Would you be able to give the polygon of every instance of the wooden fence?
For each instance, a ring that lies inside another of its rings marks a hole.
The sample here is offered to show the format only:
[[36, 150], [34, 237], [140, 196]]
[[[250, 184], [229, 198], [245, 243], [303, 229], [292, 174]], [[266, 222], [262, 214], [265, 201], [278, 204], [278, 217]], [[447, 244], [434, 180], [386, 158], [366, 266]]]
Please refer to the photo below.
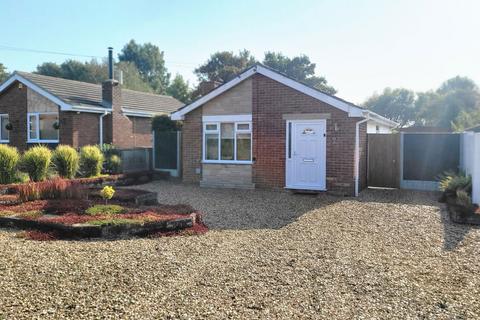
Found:
[[386, 187], [421, 190], [438, 190], [437, 177], [445, 171], [458, 171], [460, 164], [460, 134], [442, 133], [401, 133], [397, 134], [368, 134], [368, 186]]
[[150, 171], [152, 168], [152, 160], [151, 162], [152, 154], [152, 148], [135, 148], [131, 149], [120, 149], [120, 156], [122, 160], [122, 173], [129, 173], [146, 171]]

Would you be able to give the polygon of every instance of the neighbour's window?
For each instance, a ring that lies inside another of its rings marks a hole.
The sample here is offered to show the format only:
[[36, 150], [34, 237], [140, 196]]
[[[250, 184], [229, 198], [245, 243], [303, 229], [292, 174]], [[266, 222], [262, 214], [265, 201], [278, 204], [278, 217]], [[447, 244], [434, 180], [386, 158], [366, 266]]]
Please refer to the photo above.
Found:
[[216, 123], [204, 123], [204, 160], [208, 162], [251, 162], [251, 122], [218, 122]]
[[376, 133], [380, 133], [380, 129], [379, 125], [376, 125]]
[[58, 142], [59, 136], [59, 132], [56, 126], [59, 120], [58, 117], [58, 113], [28, 113], [28, 138], [29, 142], [51, 142], [55, 143]]
[[8, 131], [7, 126], [9, 123], [9, 118], [8, 114], [0, 114], [0, 124], [1, 128], [0, 133], [0, 142], [9, 142], [9, 129]]

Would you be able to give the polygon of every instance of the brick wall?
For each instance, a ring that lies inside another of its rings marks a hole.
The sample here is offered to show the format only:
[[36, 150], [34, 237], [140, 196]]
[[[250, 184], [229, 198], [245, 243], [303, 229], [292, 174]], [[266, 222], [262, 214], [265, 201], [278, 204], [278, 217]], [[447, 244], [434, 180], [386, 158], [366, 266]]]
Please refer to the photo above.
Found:
[[27, 120], [26, 116], [27, 112], [27, 87], [23, 85], [19, 89], [19, 83], [15, 82], [0, 95], [0, 113], [9, 115], [9, 120], [13, 127], [9, 134], [9, 144], [16, 147], [21, 151], [25, 150], [27, 147]]
[[60, 112], [60, 143], [70, 145], [76, 148], [86, 145], [99, 144], [99, 114], [89, 113], [64, 112]]
[[104, 143], [111, 143], [120, 148], [147, 147], [152, 147], [151, 118], [133, 117], [129, 117], [124, 115], [121, 110], [121, 107], [123, 103], [121, 86], [119, 85], [117, 81], [108, 80], [102, 83], [102, 97], [105, 102], [113, 106], [112, 114], [105, 117], [104, 120]]
[[[326, 144], [327, 154], [326, 164], [327, 190], [350, 195], [354, 195], [354, 170], [355, 122], [361, 119], [348, 117], [347, 113], [299, 92], [269, 78], [257, 74], [253, 78], [253, 113], [252, 117], [253, 123], [253, 156], [256, 161], [253, 166], [253, 181], [258, 187], [271, 188], [283, 188], [285, 184], [285, 165], [286, 121], [282, 118], [284, 114], [317, 113], [329, 113], [331, 118], [327, 120], [327, 140]], [[337, 123], [337, 131], [334, 130]]]
[[[355, 188], [355, 137], [356, 123], [363, 118], [350, 118], [347, 113], [288, 87], [266, 77], [257, 74], [253, 77], [252, 88], [252, 107], [253, 157], [255, 161], [252, 167], [253, 182], [257, 187], [281, 189], [285, 188], [285, 173], [286, 121], [282, 116], [290, 114], [306, 114], [311, 113], [328, 115], [326, 131], [327, 135], [326, 178], [327, 190], [342, 194], [353, 195]], [[198, 183], [201, 179], [201, 175], [195, 171], [201, 168], [202, 146], [202, 106], [186, 115], [183, 128], [183, 182]], [[360, 126], [360, 189], [366, 187], [367, 151], [366, 131], [367, 127], [365, 123]]]
[[201, 174], [197, 173], [197, 169], [201, 170], [202, 148], [202, 108], [200, 107], [189, 113], [185, 117], [182, 133], [182, 163], [183, 181], [187, 183], [198, 183], [201, 179]]
[[360, 124], [359, 133], [359, 148], [360, 146], [359, 153], [360, 158], [359, 175], [359, 192], [367, 187], [367, 179], [368, 173], [367, 175], [368, 165], [368, 154], [367, 131], [367, 123], [362, 123], [364, 124]]

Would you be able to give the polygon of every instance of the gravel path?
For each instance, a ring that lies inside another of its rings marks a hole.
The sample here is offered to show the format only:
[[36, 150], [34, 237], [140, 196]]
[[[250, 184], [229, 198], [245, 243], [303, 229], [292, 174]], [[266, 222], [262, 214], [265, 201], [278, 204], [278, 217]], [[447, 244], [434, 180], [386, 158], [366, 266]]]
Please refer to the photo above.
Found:
[[253, 319], [257, 318], [374, 319], [471, 319], [480, 318], [480, 229], [450, 224], [434, 196], [428, 193], [367, 191], [358, 199], [288, 194], [283, 192], [224, 190], [205, 189], [168, 182], [155, 182], [144, 186], [158, 191], [160, 200], [169, 203], [188, 203], [206, 213], [206, 222], [214, 229], [202, 236], [108, 241], [71, 241], [37, 242], [14, 238], [15, 232], [0, 229], [0, 319], [57, 319], [61, 318], [144, 319], [221, 319], [230, 318]]

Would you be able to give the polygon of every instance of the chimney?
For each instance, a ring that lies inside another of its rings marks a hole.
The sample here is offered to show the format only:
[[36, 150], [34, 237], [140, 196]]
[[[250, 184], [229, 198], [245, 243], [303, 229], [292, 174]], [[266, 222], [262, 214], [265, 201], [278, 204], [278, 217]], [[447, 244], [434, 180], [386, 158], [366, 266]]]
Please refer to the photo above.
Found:
[[116, 107], [120, 108], [122, 104], [121, 87], [118, 82], [114, 79], [113, 74], [113, 67], [114, 69], [113, 60], [113, 48], [109, 46], [108, 51], [108, 79], [102, 83], [102, 102], [104, 106], [108, 108], [112, 108]]
[[108, 79], [113, 80], [114, 78], [113, 73], [114, 75], [113, 66], [113, 47], [108, 47]]
[[215, 81], [203, 81], [198, 84], [198, 86], [197, 91], [200, 96], [203, 96], [207, 94], [222, 84], [221, 82]]

